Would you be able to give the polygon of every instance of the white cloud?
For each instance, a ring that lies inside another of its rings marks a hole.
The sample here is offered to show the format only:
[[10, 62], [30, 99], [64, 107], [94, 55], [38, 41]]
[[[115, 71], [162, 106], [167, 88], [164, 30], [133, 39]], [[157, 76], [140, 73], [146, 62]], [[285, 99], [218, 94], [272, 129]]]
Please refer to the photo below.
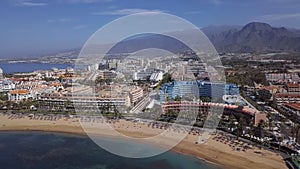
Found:
[[73, 20], [69, 18], [61, 18], [59, 19], [48, 19], [47, 21], [48, 23], [59, 22], [64, 23], [65, 22], [69, 22]]
[[30, 7], [37, 6], [45, 6], [49, 4], [47, 3], [52, 3], [52, 2], [56, 3], [75, 4], [89, 4], [103, 2], [110, 2], [114, 0], [55, 0], [51, 1], [41, 0], [12, 0], [13, 4], [13, 5], [18, 6], [26, 6]]
[[158, 13], [163, 12], [165, 11], [157, 10], [158, 9], [152, 10], [145, 9], [133, 8], [129, 8], [125, 9], [122, 9], [109, 11], [95, 12], [92, 14], [97, 15], [127, 15], [136, 13], [147, 12], [151, 12]]
[[101, 2], [109, 2], [113, 0], [57, 0], [57, 2], [62, 3], [70, 3], [74, 4], [83, 3], [87, 4]]
[[43, 2], [39, 2], [25, 1], [18, 1], [16, 5], [21, 6], [26, 6], [30, 7], [37, 6], [45, 6], [49, 4]]

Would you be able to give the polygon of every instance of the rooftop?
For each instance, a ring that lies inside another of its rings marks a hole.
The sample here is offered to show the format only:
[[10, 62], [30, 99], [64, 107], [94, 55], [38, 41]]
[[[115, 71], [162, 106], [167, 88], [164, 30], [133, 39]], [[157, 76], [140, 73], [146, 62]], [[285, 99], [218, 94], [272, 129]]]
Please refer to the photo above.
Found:
[[14, 90], [10, 91], [10, 94], [28, 94], [31, 92], [28, 90]]
[[296, 83], [289, 83], [288, 82], [287, 87], [292, 88], [300, 88], [300, 85]]
[[300, 111], [300, 104], [298, 103], [286, 103], [285, 105], [289, 107], [298, 111]]

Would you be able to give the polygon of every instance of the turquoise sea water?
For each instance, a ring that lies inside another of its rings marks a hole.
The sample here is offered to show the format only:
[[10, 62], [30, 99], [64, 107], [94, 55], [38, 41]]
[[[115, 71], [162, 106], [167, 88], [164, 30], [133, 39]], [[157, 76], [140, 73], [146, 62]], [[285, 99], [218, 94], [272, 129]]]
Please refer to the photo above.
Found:
[[[142, 159], [135, 159], [120, 157], [110, 153], [100, 148], [87, 137], [74, 135], [39, 132], [2, 132], [0, 135], [0, 168], [7, 169], [215, 169], [217, 168], [208, 163], [193, 157], [182, 155], [171, 151], [154, 157]], [[116, 140], [110, 139], [103, 139], [103, 141], [113, 142]]]

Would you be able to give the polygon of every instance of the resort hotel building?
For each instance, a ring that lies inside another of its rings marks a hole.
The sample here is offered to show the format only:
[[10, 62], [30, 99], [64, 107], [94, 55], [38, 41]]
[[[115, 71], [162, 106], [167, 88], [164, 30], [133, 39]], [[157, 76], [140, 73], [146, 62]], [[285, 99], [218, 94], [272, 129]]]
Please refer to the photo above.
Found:
[[194, 96], [197, 98], [205, 97], [212, 98], [220, 98], [220, 99], [225, 95], [240, 95], [238, 86], [234, 84], [230, 84], [214, 83], [202, 81], [172, 81], [174, 82], [164, 84], [161, 89], [160, 100], [162, 102], [166, 102], [166, 101], [175, 99], [177, 97]]
[[[231, 102], [230, 104], [223, 98], [235, 97], [239, 98], [240, 96], [239, 89], [237, 85], [233, 84], [227, 84], [215, 83], [200, 81], [172, 81], [174, 82], [164, 84], [161, 89], [160, 95], [160, 99], [164, 113], [170, 110], [175, 111], [191, 111], [189, 110], [197, 111], [202, 114], [208, 114], [209, 112], [213, 112], [213, 110], [222, 109], [224, 115], [234, 115], [238, 119], [243, 116], [249, 123], [251, 122], [255, 125], [259, 124], [261, 120], [266, 121], [266, 114], [255, 109], [253, 109], [247, 106], [242, 106], [237, 103]], [[211, 99], [214, 98], [219, 102], [217, 103], [201, 101], [203, 97]], [[197, 98], [192, 100], [187, 97], [192, 96], [191, 98]]]

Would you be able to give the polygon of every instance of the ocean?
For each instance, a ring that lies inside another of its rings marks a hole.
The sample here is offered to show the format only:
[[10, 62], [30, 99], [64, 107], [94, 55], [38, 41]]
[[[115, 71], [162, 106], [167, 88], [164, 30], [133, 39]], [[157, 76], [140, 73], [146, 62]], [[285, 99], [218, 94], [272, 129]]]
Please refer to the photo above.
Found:
[[[99, 147], [86, 136], [81, 136], [68, 134], [41, 132], [0, 132], [0, 168], [7, 169], [217, 169], [216, 167], [209, 163], [199, 159], [189, 156], [176, 153], [177, 152], [170, 151], [160, 155], [148, 158], [140, 159], [134, 159], [122, 157], [112, 154]], [[98, 138], [108, 142], [113, 142], [117, 140], [102, 138]]]
[[64, 69], [70, 67], [74, 67], [73, 65], [69, 64], [59, 64], [41, 63], [0, 63], [0, 67], [3, 71], [5, 73], [11, 73], [28, 72], [32, 72], [38, 70], [50, 70], [54, 67], [60, 69]]

